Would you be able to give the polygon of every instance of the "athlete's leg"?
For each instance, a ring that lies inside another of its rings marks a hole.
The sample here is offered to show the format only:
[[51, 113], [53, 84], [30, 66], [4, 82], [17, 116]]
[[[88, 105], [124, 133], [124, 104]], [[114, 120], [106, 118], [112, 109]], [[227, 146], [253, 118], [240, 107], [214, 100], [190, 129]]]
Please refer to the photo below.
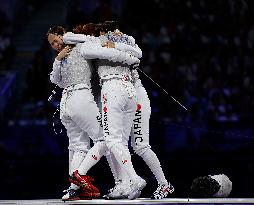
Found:
[[[78, 126], [81, 131], [86, 131], [90, 138], [94, 140], [94, 144], [93, 148], [88, 151], [86, 156], [82, 161], [73, 171], [78, 170], [80, 174], [85, 175], [88, 170], [95, 164], [99, 161], [100, 157], [104, 155], [106, 146], [103, 140], [103, 135], [102, 128], [99, 122], [101, 118], [100, 115], [99, 110], [96, 104], [93, 99], [93, 97], [90, 90], [86, 89], [81, 89], [83, 90], [78, 90], [74, 91], [68, 99], [66, 103], [66, 112], [70, 117], [74, 123]], [[77, 185], [81, 186], [88, 183], [85, 179], [80, 176], [77, 172], [71, 174], [70, 180]], [[86, 189], [91, 192], [99, 192], [99, 190], [91, 184], [91, 181], [89, 181], [89, 186], [86, 186]], [[76, 179], [81, 179], [79, 180]]]
[[[68, 116], [64, 116], [62, 119], [63, 124], [67, 130], [67, 134], [69, 139], [69, 148], [68, 146], [69, 152], [69, 175], [73, 175], [72, 174], [80, 165], [84, 159], [87, 153], [90, 148], [90, 140], [87, 134], [78, 127]], [[77, 199], [78, 195], [77, 195], [75, 190], [77, 190], [80, 188], [76, 185], [71, 183], [71, 185], [68, 190], [66, 194], [61, 198], [64, 200], [72, 200]]]
[[137, 175], [134, 169], [131, 160], [131, 156], [128, 147], [124, 146], [123, 141], [124, 141], [123, 136], [124, 123], [126, 123], [123, 116], [126, 115], [130, 125], [131, 125], [135, 111], [136, 103], [134, 97], [130, 97], [127, 93], [123, 84], [121, 80], [114, 80], [105, 81], [102, 88], [103, 114], [103, 123], [106, 143], [109, 150], [115, 157], [119, 165], [123, 171], [125, 171], [128, 176], [131, 180], [133, 185], [133, 191], [129, 198], [135, 198], [134, 192], [139, 191], [146, 185], [145, 181]]
[[103, 135], [103, 131], [101, 125], [101, 115], [97, 106], [94, 100], [90, 90], [84, 89], [85, 90], [75, 91], [75, 95], [70, 98], [67, 105], [69, 109], [68, 112], [70, 113], [71, 117], [79, 127], [87, 132], [89, 136], [93, 141], [94, 145], [89, 151], [85, 159], [79, 167], [78, 171], [81, 175], [85, 175], [90, 168], [97, 163], [100, 159], [105, 153], [106, 147], [104, 141]]
[[[137, 108], [131, 134], [131, 141], [134, 152], [140, 156], [145, 162], [153, 173], [156, 178], [158, 182], [158, 190], [153, 194], [158, 198], [162, 198], [166, 197], [168, 193], [172, 193], [174, 191], [172, 185], [169, 185], [166, 179], [159, 160], [156, 154], [154, 153], [149, 144], [149, 123], [151, 112], [150, 101], [146, 92], [143, 86], [136, 88], [138, 97], [138, 101]], [[167, 191], [161, 192], [162, 189]]]

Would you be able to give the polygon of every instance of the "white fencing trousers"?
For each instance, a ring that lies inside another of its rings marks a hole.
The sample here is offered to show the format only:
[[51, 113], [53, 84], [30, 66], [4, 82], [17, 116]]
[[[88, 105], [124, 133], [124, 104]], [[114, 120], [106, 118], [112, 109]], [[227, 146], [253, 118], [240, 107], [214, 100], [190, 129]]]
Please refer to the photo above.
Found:
[[95, 142], [103, 139], [103, 131], [100, 125], [101, 121], [101, 116], [90, 89], [85, 88], [78, 90], [73, 89], [63, 93], [60, 105], [60, 117], [62, 122], [66, 129], [69, 140], [69, 150], [77, 151], [87, 153], [90, 148], [90, 138]]
[[109, 150], [115, 157], [118, 163], [131, 179], [135, 180], [138, 176], [135, 171], [132, 164], [131, 159], [130, 153], [127, 147], [123, 145], [124, 139], [124, 131], [130, 134], [131, 128], [135, 113], [136, 105], [136, 94], [135, 89], [131, 82], [127, 80], [117, 78], [113, 78], [104, 81], [102, 85], [102, 106], [103, 104], [102, 112], [103, 128], [105, 139], [106, 145]]
[[[136, 154], [141, 155], [148, 149], [152, 148], [149, 144], [149, 123], [151, 112], [150, 101], [146, 91], [144, 87], [142, 86], [137, 86], [139, 87], [135, 87], [135, 88], [137, 95], [137, 104], [134, 118], [131, 130], [131, 144]], [[114, 178], [116, 182], [119, 180], [126, 181], [128, 180], [128, 176], [123, 172], [122, 173], [121, 169], [118, 164], [116, 164], [114, 156], [113, 157], [110, 153], [107, 157], [107, 159], [111, 168]], [[130, 134], [128, 131], [129, 124], [124, 124], [125, 126], [123, 130], [123, 134], [124, 138], [123, 144], [128, 147], [128, 142]]]
[[103, 128], [105, 140], [109, 149], [115, 144], [124, 142], [124, 134], [125, 132], [130, 134], [131, 130], [132, 123], [134, 118], [136, 107], [136, 93], [133, 85], [129, 82], [124, 82], [120, 79], [114, 78], [103, 82], [101, 94], [102, 96], [102, 114]]
[[[137, 106], [135, 115], [131, 131], [131, 144], [135, 153], [141, 155], [148, 149], [152, 148], [149, 144], [149, 123], [151, 112], [150, 100], [144, 87], [142, 86], [137, 86], [139, 87], [135, 87], [137, 94]], [[128, 140], [129, 136], [127, 136]]]
[[[157, 156], [152, 150], [150, 145], [149, 144], [149, 123], [151, 112], [150, 102], [149, 98], [145, 89], [142, 85], [135, 87], [137, 94], [137, 107], [134, 120], [133, 119], [133, 124], [131, 134], [131, 144], [135, 153], [139, 155], [145, 162], [153, 173], [157, 180], [159, 184], [166, 184], [168, 183], [166, 179], [159, 160]], [[124, 176], [124, 172], [121, 172], [120, 177], [125, 180], [126, 180], [126, 176]], [[128, 140], [129, 136], [126, 136], [126, 141]]]

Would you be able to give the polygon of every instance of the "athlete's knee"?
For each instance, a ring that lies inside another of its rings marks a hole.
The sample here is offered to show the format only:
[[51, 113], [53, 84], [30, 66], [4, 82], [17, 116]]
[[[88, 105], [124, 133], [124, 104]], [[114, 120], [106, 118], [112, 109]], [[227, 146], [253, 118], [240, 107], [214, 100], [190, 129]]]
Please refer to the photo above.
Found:
[[101, 156], [106, 155], [106, 152], [108, 149], [106, 145], [106, 143], [103, 139], [103, 141], [94, 141], [94, 146], [98, 146], [99, 155]]
[[112, 150], [110, 149], [114, 146], [115, 142], [109, 139], [105, 139], [105, 144], [107, 149], [110, 150]]
[[69, 151], [71, 151], [76, 155], [82, 156], [86, 156], [86, 155], [88, 151], [89, 150], [79, 149], [81, 148], [68, 147]]
[[90, 148], [89, 146], [89, 148], [86, 146], [82, 144], [71, 144], [73, 145], [69, 145], [68, 149], [71, 151], [78, 152], [81, 154], [82, 154], [86, 155]]
[[118, 140], [105, 139], [106, 148], [110, 151], [113, 147], [117, 146], [117, 144], [122, 144], [122, 141]]

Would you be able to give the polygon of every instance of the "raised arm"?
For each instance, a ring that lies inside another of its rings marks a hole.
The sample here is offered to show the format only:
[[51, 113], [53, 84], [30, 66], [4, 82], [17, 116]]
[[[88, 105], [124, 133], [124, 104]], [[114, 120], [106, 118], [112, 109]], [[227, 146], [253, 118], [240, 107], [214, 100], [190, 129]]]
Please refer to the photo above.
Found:
[[63, 40], [65, 44], [72, 44], [81, 43], [94, 40], [95, 37], [91, 36], [89, 36], [82, 34], [75, 34], [71, 32], [68, 32], [63, 35]]
[[[140, 48], [139, 48], [137, 44], [135, 44], [135, 40], [133, 37], [125, 35], [128, 39], [128, 42], [131, 44], [129, 45], [125, 43], [117, 42], [115, 42], [115, 47], [117, 50], [124, 51], [138, 58], [141, 58], [142, 56], [142, 52]], [[71, 32], [67, 32], [63, 37], [63, 40], [65, 44], [73, 44], [87, 42], [96, 41], [94, 36], [87, 36], [83, 34], [75, 34]]]
[[60, 52], [59, 52], [53, 64], [53, 69], [51, 73], [50, 74], [50, 79], [52, 83], [56, 84], [60, 87], [61, 87], [59, 83], [61, 82], [61, 78], [62, 78], [61, 74], [62, 64], [63, 59], [68, 56], [71, 50], [72, 49], [68, 46], [67, 46]]
[[124, 63], [129, 65], [138, 64], [140, 63], [140, 60], [137, 58], [123, 51], [120, 51], [116, 49], [112, 48], [106, 48], [101, 46], [101, 43], [99, 39], [98, 40], [97, 42], [86, 42], [82, 44], [80, 51], [82, 56], [87, 59], [106, 59], [115, 62], [119, 62]]

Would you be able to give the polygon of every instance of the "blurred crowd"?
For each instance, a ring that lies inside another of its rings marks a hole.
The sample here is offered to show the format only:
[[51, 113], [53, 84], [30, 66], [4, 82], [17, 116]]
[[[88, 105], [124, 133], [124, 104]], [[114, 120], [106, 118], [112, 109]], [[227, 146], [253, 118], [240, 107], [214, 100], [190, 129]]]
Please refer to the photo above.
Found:
[[[252, 57], [254, 49], [254, 34], [253, 1], [244, 0], [212, 1], [201, 0], [197, 1], [157, 0], [159, 1], [148, 1], [146, 9], [142, 9], [143, 5], [129, 0], [125, 11], [131, 10], [133, 15], [128, 15], [127, 11], [121, 26], [127, 25], [128, 32], [133, 34], [143, 50], [143, 55], [141, 68], [163, 86], [171, 94], [181, 100], [190, 110], [192, 114], [190, 119], [209, 119], [223, 122], [228, 121], [235, 122], [254, 112], [253, 93], [253, 78], [252, 80], [254, 61]], [[158, 109], [154, 108], [160, 112], [159, 116], [167, 116], [172, 104], [160, 93], [149, 87], [151, 94], [151, 101], [156, 103]]]
[[[133, 1], [135, 0], [121, 1], [99, 0], [96, 4], [89, 1], [70, 1], [69, 9], [66, 20], [66, 26], [70, 28], [80, 23], [95, 22], [101, 22], [105, 20], [117, 20], [122, 31], [134, 37], [143, 51], [143, 56], [139, 67], [150, 76], [174, 97], [182, 103], [189, 109], [188, 114], [141, 73], [141, 77], [149, 93], [152, 103], [153, 117], [172, 119], [179, 121], [202, 121], [235, 122], [253, 119], [254, 107], [253, 71], [254, 61], [252, 57], [254, 49], [254, 20], [253, 16], [254, 2], [250, 0], [235, 0], [217, 1], [201, 0], [195, 1], [161, 0]], [[32, 66], [27, 77], [27, 81], [30, 86], [26, 96], [38, 100], [46, 100], [50, 92], [47, 72], [50, 72], [53, 56], [46, 42], [36, 54]], [[42, 92], [37, 93], [38, 85]], [[115, 8], [117, 3], [117, 11]]]
[[31, 15], [33, 15], [39, 8], [42, 3], [41, 1], [25, 0], [12, 0], [8, 1], [4, 0], [0, 0], [0, 56], [0, 72], [8, 71], [10, 69], [10, 65], [13, 58], [14, 58], [15, 52], [14, 38], [17, 37], [17, 33], [22, 31], [24, 25]]
[[12, 53], [11, 36], [11, 30], [12, 32], [11, 26], [11, 22], [7, 15], [1, 9], [0, 11], [0, 72], [4, 70], [6, 70], [5, 69], [7, 65], [10, 61], [12, 57]]

